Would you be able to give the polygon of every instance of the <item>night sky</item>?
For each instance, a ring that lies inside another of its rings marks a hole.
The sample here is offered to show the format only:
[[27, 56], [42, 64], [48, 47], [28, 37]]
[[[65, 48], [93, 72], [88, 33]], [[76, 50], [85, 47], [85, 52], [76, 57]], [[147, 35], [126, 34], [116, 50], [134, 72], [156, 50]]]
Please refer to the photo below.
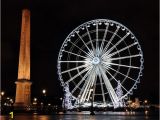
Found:
[[89, 20], [101, 18], [105, 19], [109, 19], [117, 21], [121, 23], [130, 29], [135, 35], [138, 39], [143, 51], [144, 55], [144, 74], [141, 79], [141, 83], [138, 85], [138, 89], [134, 91], [133, 97], [139, 97], [142, 99], [148, 98], [153, 104], [158, 102], [159, 95], [158, 91], [159, 91], [159, 42], [158, 34], [159, 34], [158, 28], [159, 24], [158, 13], [158, 0], [151, 0], [153, 1], [145, 0], [91, 0], [43, 0], [2, 0], [2, 7], [1, 48], [1, 74], [2, 90], [6, 91], [6, 94], [10, 96], [15, 96], [15, 83], [13, 83], [17, 80], [18, 66], [18, 62], [19, 46], [21, 26], [21, 17], [22, 9], [29, 8], [31, 12], [31, 71], [32, 91], [32, 96], [39, 96], [43, 88], [47, 89], [47, 95], [53, 97], [58, 97], [62, 96], [62, 92], [63, 90], [58, 79], [57, 68], [57, 60], [59, 51], [62, 44], [64, 40], [71, 31], [79, 25]]

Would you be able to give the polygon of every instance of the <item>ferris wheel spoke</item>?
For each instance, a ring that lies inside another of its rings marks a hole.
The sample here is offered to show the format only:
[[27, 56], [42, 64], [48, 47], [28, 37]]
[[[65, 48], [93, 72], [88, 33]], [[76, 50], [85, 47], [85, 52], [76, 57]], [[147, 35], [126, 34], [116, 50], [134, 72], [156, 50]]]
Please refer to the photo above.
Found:
[[102, 64], [105, 69], [106, 70], [110, 67], [103, 62]]
[[96, 23], [96, 50], [100, 49], [99, 48], [98, 35], [98, 23]]
[[108, 64], [118, 66], [133, 68], [136, 69], [140, 69], [140, 67], [132, 66], [127, 65], [119, 64], [108, 62], [102, 62], [104, 63], [110, 65]]
[[114, 71], [124, 76], [125, 77], [126, 77], [136, 82], [138, 82], [136, 80], [122, 73], [118, 71], [113, 68], [112, 68], [109, 66], [107, 67]]
[[76, 56], [78, 56], [86, 59], [87, 57], [81, 55], [71, 52], [64, 50], [64, 52], [75, 55]]
[[102, 94], [103, 100], [104, 105], [106, 103], [104, 90], [103, 88], [102, 77], [100, 73], [100, 71], [98, 74], [100, 81]]
[[80, 69], [81, 68], [87, 67], [89, 65], [84, 64], [86, 65], [82, 65], [71, 69], [60, 72], [63, 74], [71, 71]]
[[[80, 96], [80, 102], [83, 102], [84, 100], [84, 91], [86, 87], [89, 83], [91, 81], [88, 81], [92, 79], [87, 80], [89, 79], [85, 80], [85, 82], [79, 94]], [[88, 79], [90, 75], [88, 75], [87, 77]]]
[[121, 26], [117, 26], [117, 28], [115, 32], [114, 32], [112, 36], [103, 50], [103, 53], [105, 53], [109, 46], [112, 42], [112, 41], [117, 33], [120, 27]]
[[87, 67], [77, 74], [67, 81], [65, 82], [68, 83], [70, 82], [82, 74], [87, 71], [92, 67], [90, 66], [91, 67]]
[[133, 55], [121, 57], [114, 58], [110, 58], [110, 60], [119, 60], [131, 58], [142, 56], [141, 54], [135, 54], [137, 55]]
[[84, 60], [82, 61], [57, 61], [60, 63], [87, 63], [89, 62]]
[[109, 25], [110, 24], [106, 25], [105, 33], [104, 34], [100, 48], [100, 51], [101, 53], [104, 45], [104, 42], [106, 38], [107, 33]]
[[116, 106], [117, 105], [119, 100], [117, 95], [114, 90], [106, 74], [105, 73], [104, 69], [100, 66], [99, 67], [100, 71], [104, 82], [110, 96], [112, 102], [115, 108]]
[[[118, 80], [107, 70], [106, 69], [107, 73], [117, 82], [118, 85]], [[121, 84], [120, 84], [123, 89], [127, 92], [129, 91]]]
[[95, 51], [95, 50], [91, 37], [88, 29], [86, 25], [86, 27], [87, 33], [92, 47], [93, 51]]
[[75, 46], [80, 50], [86, 54], [87, 55], [91, 57], [93, 57], [88, 53], [86, 52], [75, 44], [73, 42], [69, 41], [71, 43]]
[[107, 51], [105, 50], [103, 55], [102, 54], [102, 58], [103, 56], [109, 54], [113, 49], [125, 39], [127, 38], [127, 36], [131, 33], [128, 32], [124, 37], [120, 39], [117, 43], [108, 50]]
[[81, 96], [80, 101], [81, 102], [83, 103], [85, 101], [84, 96], [86, 93], [86, 89], [90, 83], [91, 79], [89, 79], [91, 75], [89, 75], [87, 81], [86, 79], [84, 86], [83, 84], [83, 88], [81, 90], [79, 95]]
[[[103, 66], [108, 74], [118, 83], [118, 82], [114, 76], [109, 72], [105, 65]], [[121, 86], [127, 93], [128, 91], [122, 84]], [[106, 94], [109, 93], [108, 91]]]
[[[78, 36], [86, 47], [91, 54], [93, 53], [91, 51], [88, 46], [84, 41], [82, 37], [80, 36], [78, 32], [76, 32]], [[92, 55], [92, 56], [93, 56], [94, 55]]]
[[89, 75], [92, 69], [93, 68], [90, 68], [80, 81], [71, 92], [73, 94], [79, 86]]
[[108, 55], [108, 57], [110, 57], [125, 50], [133, 46], [138, 44], [138, 42], [136, 42], [132, 44], [121, 49]]

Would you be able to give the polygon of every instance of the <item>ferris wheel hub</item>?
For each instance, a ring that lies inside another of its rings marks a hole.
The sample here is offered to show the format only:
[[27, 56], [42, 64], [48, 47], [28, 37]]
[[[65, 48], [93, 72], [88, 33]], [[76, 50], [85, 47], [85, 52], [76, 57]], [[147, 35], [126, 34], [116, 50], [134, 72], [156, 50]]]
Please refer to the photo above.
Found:
[[92, 64], [96, 64], [95, 65], [100, 63], [100, 59], [98, 57], [94, 57], [92, 61]]

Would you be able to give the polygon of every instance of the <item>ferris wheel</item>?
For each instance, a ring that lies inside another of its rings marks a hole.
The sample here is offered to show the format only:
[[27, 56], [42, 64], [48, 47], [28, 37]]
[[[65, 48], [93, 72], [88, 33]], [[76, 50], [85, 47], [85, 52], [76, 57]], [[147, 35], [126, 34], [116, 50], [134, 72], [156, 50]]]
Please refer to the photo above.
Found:
[[142, 76], [143, 62], [144, 62], [143, 57], [143, 53], [140, 45], [137, 39], [131, 31], [123, 25], [119, 23], [112, 20], [104, 19], [98, 19], [86, 22], [74, 29], [67, 37], [63, 43], [60, 50], [58, 58], [58, 73], [60, 81], [62, 86], [68, 87], [68, 92], [70, 96], [77, 101], [71, 104], [75, 107], [77, 103], [82, 104], [89, 103], [92, 99], [94, 104], [100, 103], [103, 105], [112, 104], [114, 107], [121, 106], [124, 99], [128, 99], [127, 96], [133, 94], [133, 89], [137, 89], [137, 85], [140, 81], [140, 76]]

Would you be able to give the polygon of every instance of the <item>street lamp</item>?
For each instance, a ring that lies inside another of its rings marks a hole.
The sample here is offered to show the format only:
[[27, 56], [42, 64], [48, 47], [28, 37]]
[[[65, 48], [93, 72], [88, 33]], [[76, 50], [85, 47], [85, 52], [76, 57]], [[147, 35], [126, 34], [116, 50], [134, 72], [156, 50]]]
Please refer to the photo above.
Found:
[[[144, 110], [147, 111], [148, 100], [146, 98], [144, 101]], [[146, 112], [145, 113], [146, 115]]]
[[93, 88], [91, 88], [90, 91], [92, 92], [91, 103], [91, 108], [90, 115], [95, 115], [93, 108]]
[[3, 90], [1, 93], [1, 96], [4, 96], [5, 92]]
[[35, 103], [37, 100], [37, 98], [34, 98]]
[[147, 104], [148, 102], [148, 100], [144, 100], [144, 103]]
[[11, 98], [8, 97], [5, 99], [9, 100]]
[[43, 88], [42, 92], [44, 95], [45, 97], [46, 95], [46, 90], [44, 89]]
[[2, 110], [5, 105], [4, 102], [5, 102], [4, 97], [3, 97], [5, 93], [4, 91], [1, 91], [0, 99], [1, 103], [1, 106]]
[[34, 98], [33, 100], [33, 104], [36, 105], [37, 103], [37, 98]]
[[78, 95], [78, 109], [79, 107], [78, 111], [81, 112], [81, 111], [80, 108], [81, 110], [80, 101], [81, 95]]
[[43, 96], [42, 97], [43, 102], [42, 109], [45, 113], [46, 100], [46, 91], [47, 93], [46, 89], [43, 89], [42, 92]]
[[61, 97], [60, 100], [61, 101], [64, 99]]
[[49, 104], [48, 102], [48, 106], [51, 106], [50, 102]]
[[13, 99], [10, 99], [10, 102], [13, 103]]
[[34, 112], [38, 111], [37, 110], [37, 98], [34, 98], [33, 101]]

